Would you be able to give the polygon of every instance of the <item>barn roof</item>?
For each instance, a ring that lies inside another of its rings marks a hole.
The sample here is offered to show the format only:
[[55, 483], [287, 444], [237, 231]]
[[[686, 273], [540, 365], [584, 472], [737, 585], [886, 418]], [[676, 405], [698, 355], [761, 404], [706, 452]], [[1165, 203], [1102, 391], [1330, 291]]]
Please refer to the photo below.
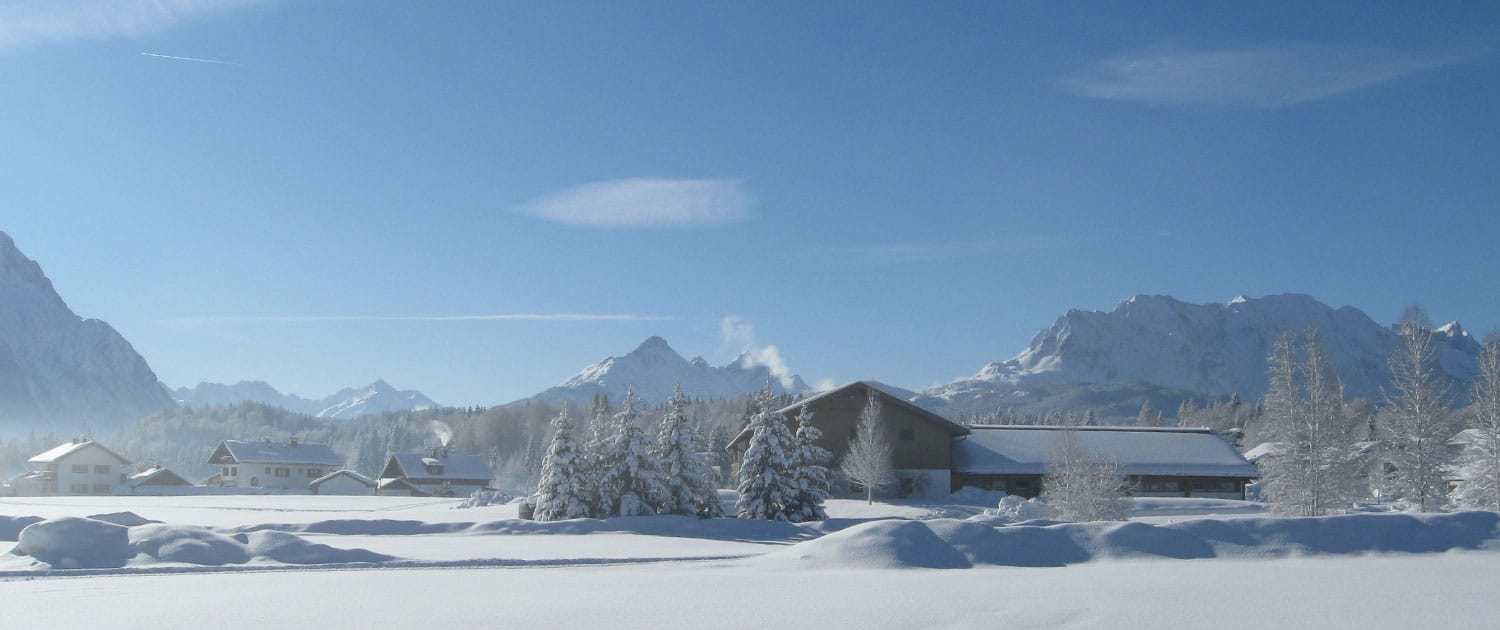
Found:
[[161, 466], [157, 466], [134, 474], [127, 479], [128, 486], [135, 487], [144, 485], [153, 486], [190, 486], [195, 485], [173, 471]]
[[[843, 393], [853, 388], [867, 388], [880, 393], [883, 403], [891, 403], [909, 410], [924, 419], [947, 431], [954, 436], [961, 436], [970, 433], [970, 427], [952, 421], [930, 410], [915, 404], [880, 383], [869, 381], [857, 381], [807, 397], [777, 411], [789, 418], [802, 407], [823, 399]], [[730, 442], [729, 447], [747, 440], [751, 437], [751, 429], [747, 426]]]
[[231, 440], [224, 440], [212, 453], [207, 463], [212, 464], [235, 463], [273, 463], [296, 464], [316, 464], [330, 466], [341, 466], [345, 462], [328, 445], [300, 443], [280, 443]]
[[368, 487], [376, 487], [376, 481], [360, 473], [346, 469], [341, 469], [322, 476], [308, 483], [309, 487], [315, 487], [336, 477], [343, 476], [349, 477]]
[[[484, 457], [476, 455], [451, 455], [435, 458], [426, 453], [402, 453], [392, 455], [381, 477], [402, 477], [416, 483], [426, 483], [446, 481], [482, 481], [487, 483], [494, 477]], [[397, 467], [398, 474], [391, 474], [393, 465]]]
[[129, 463], [129, 460], [93, 440], [82, 440], [65, 443], [35, 456], [28, 460], [28, 463], [52, 463], [74, 453], [90, 447], [97, 447], [123, 463]]
[[1045, 475], [1066, 429], [1074, 429], [1082, 447], [1094, 455], [1120, 465], [1122, 474], [1141, 476], [1173, 476], [1259, 478], [1259, 472], [1231, 444], [1211, 429], [1195, 428], [1095, 427], [1019, 426], [972, 426], [972, 434], [954, 443], [953, 473], [1008, 475]]

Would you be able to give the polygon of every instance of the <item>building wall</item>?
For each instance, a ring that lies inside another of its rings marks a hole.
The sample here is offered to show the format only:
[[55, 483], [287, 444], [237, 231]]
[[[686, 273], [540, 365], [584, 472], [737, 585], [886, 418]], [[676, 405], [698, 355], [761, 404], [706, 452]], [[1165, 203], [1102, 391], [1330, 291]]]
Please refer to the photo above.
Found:
[[[1245, 499], [1244, 488], [1249, 480], [1232, 478], [1179, 477], [1154, 476], [1150, 477], [1130, 477], [1131, 495], [1139, 497], [1191, 497], [1233, 499]], [[952, 473], [951, 490], [956, 491], [966, 486], [989, 490], [1003, 491], [1008, 494], [1030, 498], [1038, 496], [1044, 489], [1044, 477], [1040, 475], [991, 475], [967, 473]]]
[[53, 463], [56, 482], [53, 492], [61, 496], [110, 495], [125, 493], [125, 485], [121, 479], [129, 473], [128, 464], [101, 448], [91, 445], [64, 456]]
[[223, 487], [280, 489], [306, 492], [308, 483], [334, 470], [335, 468], [320, 464], [294, 463], [239, 462], [219, 465]]
[[951, 487], [951, 472], [947, 469], [897, 469], [898, 485], [894, 493], [903, 496], [926, 498], [942, 498], [949, 495]]
[[420, 490], [432, 496], [440, 497], [444, 496], [467, 497], [473, 494], [477, 490], [486, 488], [487, 482], [458, 480], [447, 482], [438, 481], [430, 482], [419, 482], [408, 477], [407, 481]]
[[[952, 437], [948, 431], [908, 408], [882, 396], [882, 419], [885, 429], [885, 438], [892, 445], [894, 465], [897, 469], [924, 470], [951, 469]], [[846, 453], [868, 399], [867, 389], [860, 387], [818, 399], [808, 405], [808, 409], [814, 413], [813, 424], [823, 432], [817, 444], [832, 451], [836, 463]], [[801, 409], [795, 409], [787, 414], [794, 426]]]

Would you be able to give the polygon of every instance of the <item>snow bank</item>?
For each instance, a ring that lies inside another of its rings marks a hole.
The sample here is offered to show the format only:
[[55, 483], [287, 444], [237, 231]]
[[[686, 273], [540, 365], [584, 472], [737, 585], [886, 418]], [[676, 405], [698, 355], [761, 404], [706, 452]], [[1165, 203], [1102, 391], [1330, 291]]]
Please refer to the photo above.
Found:
[[790, 565], [811, 567], [912, 567], [951, 568], [975, 565], [1054, 567], [1112, 558], [1196, 559], [1215, 558], [1271, 558], [1320, 555], [1353, 555], [1373, 553], [1438, 553], [1459, 549], [1500, 551], [1500, 514], [1489, 512], [1466, 512], [1450, 514], [1361, 514], [1313, 518], [1253, 517], [1227, 520], [1207, 519], [1160, 525], [1132, 522], [1109, 522], [995, 526], [978, 520], [884, 521], [869, 523], [782, 550], [766, 556], [798, 560]]
[[[257, 558], [288, 564], [320, 564], [385, 562], [396, 558], [364, 549], [341, 549], [310, 542], [294, 534], [270, 531], [224, 535], [204, 527], [146, 522], [140, 525], [128, 526], [91, 518], [59, 517], [29, 524], [21, 532], [11, 554], [30, 557], [41, 567], [56, 569], [104, 569], [159, 562], [217, 566], [245, 563]], [[138, 516], [104, 515], [123, 522], [145, 521]]]
[[126, 527], [102, 521], [76, 517], [62, 517], [37, 522], [27, 526], [20, 533], [18, 541], [10, 553], [29, 556], [52, 567], [64, 569], [91, 568], [122, 568], [133, 555], [129, 541]]
[[44, 520], [40, 517], [36, 516], [10, 516], [0, 515], [0, 541], [5, 541], [14, 542], [18, 540], [19, 533], [26, 527], [32, 524]]
[[477, 490], [466, 499], [452, 508], [457, 509], [466, 509], [496, 505], [504, 505], [509, 503], [517, 498], [503, 491], [498, 491]]
[[124, 511], [111, 513], [89, 515], [87, 518], [95, 520], [107, 522], [126, 527], [131, 527], [162, 522], [144, 518], [132, 512]]
[[779, 564], [811, 568], [915, 568], [948, 569], [970, 568], [972, 563], [920, 521], [887, 520], [865, 523], [810, 541], [768, 554], [758, 561], [775, 565]]
[[338, 519], [301, 523], [262, 524], [236, 529], [240, 532], [275, 531], [297, 533], [394, 536], [465, 533], [470, 534], [567, 535], [603, 533], [619, 533], [718, 540], [751, 541], [781, 541], [805, 539], [818, 535], [817, 524], [799, 525], [781, 522], [729, 518], [701, 519], [689, 516], [650, 516], [646, 517], [620, 517], [605, 519], [578, 519], [550, 522], [510, 519], [479, 523], [468, 522], [434, 523], [412, 520], [372, 519]]

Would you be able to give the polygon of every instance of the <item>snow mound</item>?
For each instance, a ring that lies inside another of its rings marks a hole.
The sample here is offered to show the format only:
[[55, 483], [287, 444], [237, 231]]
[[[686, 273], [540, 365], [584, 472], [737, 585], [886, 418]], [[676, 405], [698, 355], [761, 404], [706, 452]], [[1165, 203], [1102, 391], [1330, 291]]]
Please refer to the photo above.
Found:
[[993, 516], [1005, 523], [1014, 523], [1045, 518], [1049, 515], [1045, 502], [1039, 499], [1027, 499], [1013, 495], [1008, 495], [1000, 499], [996, 508], [984, 511], [986, 515]]
[[921, 521], [886, 520], [865, 523], [814, 540], [801, 543], [767, 555], [764, 561], [810, 568], [880, 568], [885, 569], [908, 568], [951, 569], [971, 568], [972, 564], [965, 556], [939, 537]]
[[90, 515], [86, 518], [107, 522], [126, 527], [131, 527], [162, 522], [144, 518], [132, 512], [120, 512]]
[[36, 516], [10, 516], [0, 515], [0, 541], [8, 541], [12, 542], [17, 541], [20, 533], [24, 528], [32, 524], [44, 520], [40, 517]]
[[371, 563], [394, 560], [393, 556], [378, 553], [364, 549], [342, 549], [308, 541], [296, 535], [283, 532], [269, 531], [261, 531], [237, 535], [236, 540], [243, 539], [251, 555], [287, 564]]
[[202, 527], [155, 524], [130, 527], [128, 532], [131, 546], [137, 554], [143, 554], [160, 561], [219, 566], [229, 564], [243, 564], [251, 558], [243, 542], [211, 531]]
[[510, 495], [503, 491], [498, 491], [477, 490], [462, 502], [454, 506], [454, 509], [465, 509], [490, 506], [495, 505], [505, 505], [513, 501], [516, 497]]
[[126, 527], [102, 521], [76, 517], [61, 517], [33, 523], [21, 530], [12, 554], [30, 556], [38, 561], [59, 569], [98, 568], [122, 568], [133, 555]]

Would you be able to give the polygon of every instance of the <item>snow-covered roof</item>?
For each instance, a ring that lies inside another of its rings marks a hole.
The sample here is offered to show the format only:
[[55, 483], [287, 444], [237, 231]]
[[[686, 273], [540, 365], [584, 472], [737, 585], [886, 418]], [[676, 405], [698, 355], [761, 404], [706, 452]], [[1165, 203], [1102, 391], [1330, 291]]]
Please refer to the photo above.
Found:
[[325, 475], [308, 483], [310, 487], [317, 486], [338, 476], [346, 476], [351, 478], [368, 487], [376, 487], [376, 481], [358, 472], [346, 469], [341, 469]]
[[1282, 443], [1278, 442], [1264, 442], [1247, 451], [1243, 455], [1247, 461], [1254, 463], [1265, 457], [1279, 455], [1283, 449]]
[[167, 485], [190, 486], [194, 484], [172, 471], [160, 465], [141, 472], [136, 473], [128, 477], [127, 484], [133, 487], [145, 485]]
[[91, 440], [84, 440], [65, 443], [35, 456], [28, 460], [28, 463], [53, 463], [71, 454], [92, 446], [102, 450], [124, 463], [129, 463], [129, 460], [123, 457], [99, 443]]
[[209, 458], [208, 464], [239, 463], [314, 464], [330, 466], [341, 466], [345, 462], [328, 445], [300, 443], [279, 443], [230, 440], [224, 440]]
[[[911, 402], [898, 391], [884, 384], [872, 381], [857, 381], [816, 394], [798, 401], [777, 411], [789, 417], [803, 406], [857, 387], [865, 387], [881, 393], [885, 399], [908, 409], [948, 431], [955, 436], [967, 434], [971, 430], [967, 426], [952, 421], [930, 410]], [[749, 439], [751, 435], [751, 428], [747, 426], [730, 442], [729, 446], [741, 443]]]
[[[1232, 445], [1211, 429], [1120, 427], [1076, 427], [1079, 443], [1092, 454], [1118, 464], [1125, 475], [1257, 478], [1260, 474]], [[954, 443], [953, 468], [954, 473], [1036, 475], [1046, 474], [1065, 428], [1052, 426], [972, 426], [972, 434]]]
[[[400, 468], [400, 476], [417, 483], [464, 480], [489, 482], [494, 476], [483, 456], [475, 455], [451, 455], [435, 458], [426, 453], [402, 453], [392, 455], [390, 460]], [[387, 473], [382, 473], [382, 477], [389, 477], [390, 465], [386, 467]], [[439, 466], [429, 466], [428, 459], [436, 462]]]

